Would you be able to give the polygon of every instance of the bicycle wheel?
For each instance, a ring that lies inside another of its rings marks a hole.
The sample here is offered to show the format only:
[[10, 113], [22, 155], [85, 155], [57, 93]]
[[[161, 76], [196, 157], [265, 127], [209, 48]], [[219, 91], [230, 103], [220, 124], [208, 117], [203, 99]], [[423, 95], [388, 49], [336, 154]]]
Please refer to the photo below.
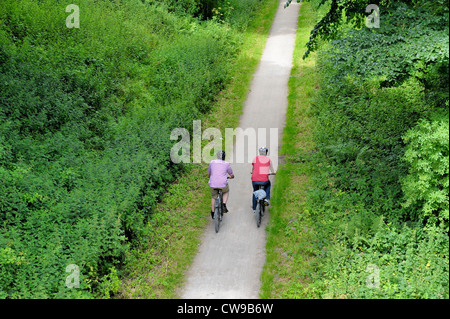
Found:
[[214, 215], [215, 229], [216, 233], [218, 233], [220, 226], [220, 211], [218, 207], [217, 208], [216, 206]]
[[257, 227], [260, 227], [261, 224], [262, 210], [263, 209], [262, 204], [260, 201], [257, 206], [260, 206], [258, 207], [257, 207], [256, 211], [256, 215]]
[[222, 219], [222, 208], [221, 210], [222, 202], [221, 197], [219, 192], [219, 195], [217, 199], [216, 200], [214, 216], [215, 225], [215, 229], [216, 233], [218, 232], [220, 227], [220, 223]]

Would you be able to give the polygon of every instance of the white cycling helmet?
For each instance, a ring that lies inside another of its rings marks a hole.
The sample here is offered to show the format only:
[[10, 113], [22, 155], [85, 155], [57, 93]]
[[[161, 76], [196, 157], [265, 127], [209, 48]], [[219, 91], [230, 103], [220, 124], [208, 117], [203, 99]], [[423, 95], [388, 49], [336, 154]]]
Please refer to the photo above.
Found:
[[260, 147], [259, 150], [259, 154], [262, 155], [267, 155], [268, 151], [269, 151], [267, 147]]
[[221, 160], [225, 160], [226, 154], [224, 150], [222, 150], [217, 153], [217, 158]]

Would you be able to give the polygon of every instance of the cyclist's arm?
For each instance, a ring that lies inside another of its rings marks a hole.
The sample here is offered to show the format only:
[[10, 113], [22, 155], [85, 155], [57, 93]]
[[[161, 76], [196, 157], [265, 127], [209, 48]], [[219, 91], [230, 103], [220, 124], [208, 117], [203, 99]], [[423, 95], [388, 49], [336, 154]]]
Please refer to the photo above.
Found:
[[229, 174], [229, 179], [234, 179], [234, 173], [230, 165], [227, 170], [228, 176]]
[[269, 168], [270, 172], [274, 173], [275, 175], [274, 167], [273, 169], [272, 161], [270, 161]]

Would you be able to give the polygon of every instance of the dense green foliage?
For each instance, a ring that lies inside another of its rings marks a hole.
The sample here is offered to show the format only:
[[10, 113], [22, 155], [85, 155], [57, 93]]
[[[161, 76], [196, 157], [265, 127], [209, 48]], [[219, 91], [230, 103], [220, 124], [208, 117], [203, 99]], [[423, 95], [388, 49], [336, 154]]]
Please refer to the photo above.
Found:
[[438, 225], [448, 232], [449, 209], [448, 199], [449, 179], [449, 120], [448, 115], [444, 116], [438, 113], [435, 118], [430, 121], [422, 119], [417, 126], [412, 129], [405, 135], [404, 139], [408, 144], [405, 152], [404, 159], [410, 166], [409, 173], [403, 180], [405, 197], [407, 198], [406, 207], [414, 207], [418, 215], [416, 219], [426, 220], [432, 225]]
[[240, 0], [182, 0], [178, 1], [164, 0], [142, 0], [145, 2], [168, 9], [169, 12], [174, 12], [180, 15], [191, 15], [202, 20], [207, 20], [211, 19], [221, 23], [226, 23], [241, 30], [245, 29], [250, 21], [249, 17], [253, 15], [257, 7], [261, 7], [261, 0], [248, 0], [244, 1]]
[[[198, 8], [198, 1], [184, 1], [180, 10], [171, 13], [169, 8], [150, 1], [77, 1], [80, 11], [80, 28], [67, 28], [65, 22], [70, 12], [65, 11], [67, 3], [59, 0], [26, 1], [4, 0], [0, 8], [0, 298], [57, 298], [109, 296], [117, 289], [117, 271], [127, 250], [141, 235], [143, 226], [151, 216], [154, 205], [182, 168], [170, 162], [170, 133], [174, 127], [192, 128], [192, 119], [200, 119], [211, 110], [217, 94], [229, 80], [229, 69], [242, 41], [238, 31], [244, 29], [256, 7], [256, 1], [241, 1], [228, 15], [212, 20], [214, 7]], [[66, 289], [66, 267], [73, 263], [80, 267], [80, 289]]]
[[[305, 58], [319, 47], [320, 40], [332, 40], [342, 35], [340, 28], [343, 26], [350, 26], [360, 29], [365, 25], [367, 16], [372, 20], [376, 14], [378, 18], [383, 19], [397, 10], [399, 4], [411, 6], [418, 10], [425, 13], [428, 17], [436, 15], [441, 16], [443, 13], [448, 14], [449, 0], [443, 0], [434, 1], [422, 0], [376, 0], [372, 1], [364, 0], [319, 0], [319, 5], [327, 5], [329, 9], [316, 24], [311, 32], [310, 38], [306, 45], [307, 49], [304, 55]], [[411, 15], [408, 17], [412, 20], [416, 15]], [[378, 12], [374, 13], [374, 6], [376, 6]], [[404, 23], [406, 16], [405, 14], [402, 19]], [[395, 28], [396, 24], [394, 23], [390, 26]], [[390, 20], [391, 23], [396, 20]]]
[[288, 117], [284, 134], [282, 153], [286, 155], [286, 164], [278, 170], [272, 205], [268, 244], [268, 264], [263, 275], [263, 296], [292, 298], [449, 298], [449, 163], [449, 95], [448, 1], [380, 1], [380, 28], [364, 28], [365, 7], [372, 2], [356, 0], [330, 1], [315, 0], [302, 3], [299, 34], [312, 29], [309, 40], [304, 36], [297, 38], [296, 57], [290, 87]]
[[[317, 269], [308, 291], [315, 296], [357, 298], [448, 298], [448, 272], [449, 140], [448, 126], [449, 54], [448, 5], [440, 4], [424, 7], [422, 1], [403, 2], [385, 1], [381, 16], [380, 28], [355, 28], [355, 21], [346, 20], [339, 28], [336, 23], [329, 32], [334, 40], [322, 45], [319, 54], [318, 68], [320, 73], [319, 87], [313, 108], [315, 123], [314, 135], [318, 152], [308, 158], [317, 166], [313, 175], [313, 188], [309, 191], [308, 208], [318, 232], [316, 240]], [[331, 1], [329, 15], [340, 2], [340, 8], [349, 16], [352, 10], [368, 4], [363, 1]], [[366, 281], [375, 268], [379, 271], [380, 286], [373, 289]]]

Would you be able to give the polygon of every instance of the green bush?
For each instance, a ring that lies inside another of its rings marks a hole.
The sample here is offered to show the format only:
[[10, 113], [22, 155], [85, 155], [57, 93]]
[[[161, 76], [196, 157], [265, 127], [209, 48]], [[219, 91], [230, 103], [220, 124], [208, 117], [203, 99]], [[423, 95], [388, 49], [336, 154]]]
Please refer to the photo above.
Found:
[[[338, 298], [449, 298], [448, 283], [448, 86], [448, 9], [428, 10], [396, 1], [384, 13], [380, 29], [353, 29], [348, 25], [337, 30], [333, 41], [323, 45], [318, 54], [320, 80], [312, 111], [315, 123], [314, 136], [318, 152], [307, 156], [314, 168], [313, 185], [308, 194], [308, 209], [317, 231], [317, 263], [312, 284], [306, 289], [311, 296]], [[376, 288], [366, 282], [375, 266], [380, 273], [380, 286]]]
[[429, 226], [440, 226], [444, 231], [448, 232], [449, 228], [448, 224], [449, 218], [449, 116], [447, 111], [443, 114], [439, 113], [435, 118], [430, 121], [423, 119], [419, 122], [417, 126], [409, 130], [403, 138], [407, 144], [404, 160], [410, 165], [409, 174], [403, 179], [403, 189], [406, 199], [406, 206], [419, 214], [416, 218], [428, 221]]
[[180, 16], [192, 16], [197, 17], [202, 20], [213, 20], [217, 22], [227, 24], [239, 30], [245, 30], [255, 13], [261, 5], [261, 1], [257, 0], [188, 0], [176, 1], [176, 2], [168, 0], [143, 0], [145, 3], [166, 9]]
[[[193, 16], [198, 1], [179, 2], [180, 8], [187, 8], [185, 13], [170, 14], [167, 7], [155, 5], [152, 1], [101, 1], [81, 0], [76, 3], [80, 9], [80, 28], [67, 28], [65, 22], [68, 14], [65, 10], [68, 3], [59, 0], [25, 1], [4, 0], [0, 8], [0, 298], [77, 298], [109, 297], [117, 291], [117, 281], [125, 252], [141, 236], [145, 225], [151, 217], [154, 206], [183, 168], [170, 162], [171, 131], [178, 126], [192, 130], [192, 120], [201, 118], [211, 110], [218, 94], [230, 79], [229, 70], [243, 39], [237, 30], [216, 21], [201, 21]], [[68, 289], [65, 285], [66, 267], [73, 263], [80, 267], [81, 289]]]
[[[407, 174], [408, 166], [402, 159], [405, 152], [403, 137], [422, 117], [428, 116], [437, 108], [441, 108], [443, 104], [435, 104], [443, 100], [448, 100], [448, 29], [441, 21], [448, 19], [448, 15], [433, 15], [420, 9], [409, 8], [402, 4], [384, 15], [382, 26], [378, 29], [344, 30], [340, 37], [326, 45], [320, 54], [319, 65], [321, 76], [320, 88], [313, 112], [317, 121], [316, 140], [321, 151], [326, 157], [332, 167], [329, 178], [333, 178], [333, 186], [356, 200], [353, 205], [363, 205], [365, 209], [387, 217], [391, 220], [405, 220], [411, 215], [401, 204], [403, 196], [401, 184], [402, 178]], [[403, 24], [407, 24], [409, 28], [398, 28]], [[442, 93], [445, 86], [447, 93]]]
[[338, 238], [332, 246], [328, 246], [327, 257], [322, 259], [320, 263], [320, 274], [307, 289], [309, 293], [314, 293], [324, 298], [405, 299], [409, 298], [418, 299], [449, 299], [448, 258], [449, 245], [448, 236], [444, 234], [432, 234], [406, 226], [401, 228], [391, 227], [382, 224], [373, 237], [365, 237], [357, 233], [350, 239], [350, 246], [348, 238]]
[[[402, 137], [427, 109], [423, 101], [423, 95], [419, 83], [415, 81], [404, 83], [398, 87], [386, 88], [380, 88], [379, 82], [356, 83], [351, 78], [342, 80], [339, 88], [325, 82], [321, 86], [325, 88], [316, 100], [314, 112], [317, 123], [315, 139], [326, 159], [332, 166], [328, 178], [333, 180], [333, 188], [343, 192], [343, 197], [352, 197], [356, 206], [360, 201], [366, 210], [374, 211], [393, 219], [401, 219], [407, 215], [401, 205], [400, 200], [402, 196], [400, 181], [406, 170], [406, 166], [401, 160], [404, 153]], [[327, 80], [333, 83], [334, 79], [325, 75]]]

